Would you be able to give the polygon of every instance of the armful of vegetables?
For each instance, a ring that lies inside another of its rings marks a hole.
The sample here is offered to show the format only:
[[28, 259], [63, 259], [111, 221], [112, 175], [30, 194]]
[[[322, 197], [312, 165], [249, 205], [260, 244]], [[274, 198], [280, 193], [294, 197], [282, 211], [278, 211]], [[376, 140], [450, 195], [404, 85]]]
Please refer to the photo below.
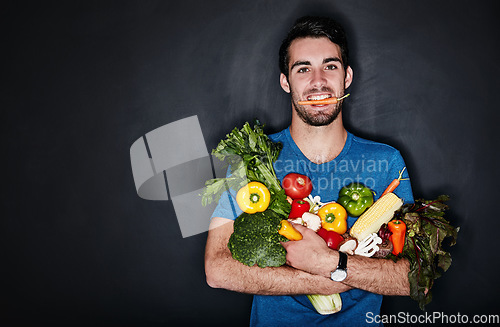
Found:
[[[211, 154], [230, 165], [229, 177], [212, 179], [206, 182], [202, 197], [203, 206], [217, 200], [229, 189], [240, 190], [237, 202], [243, 212], [235, 221], [234, 230], [228, 243], [233, 258], [249, 266], [258, 265], [259, 267], [280, 266], [286, 263], [286, 252], [280, 242], [302, 237], [286, 219], [298, 219], [321, 234], [320, 223], [325, 230], [330, 229], [338, 233], [335, 248], [343, 243], [341, 234], [346, 233], [345, 219], [348, 213], [353, 216], [361, 215], [349, 231], [353, 238], [346, 241], [340, 248], [348, 243], [357, 247], [365, 241], [376, 240], [368, 245], [375, 247], [381, 242], [390, 239], [392, 243], [392, 252], [385, 252], [377, 257], [391, 258], [395, 261], [404, 257], [410, 262], [410, 270], [408, 274], [411, 298], [417, 301], [422, 310], [432, 300], [431, 290], [434, 280], [451, 266], [451, 254], [443, 248], [443, 241], [450, 237], [450, 247], [456, 243], [459, 227], [453, 227], [443, 216], [448, 207], [445, 203], [449, 198], [443, 194], [433, 201], [418, 200], [413, 204], [403, 205], [401, 200], [392, 192], [400, 183], [405, 168], [399, 172], [399, 177], [390, 184], [379, 199], [374, 204], [371, 192], [358, 185], [346, 186], [339, 195], [339, 203], [323, 203], [310, 195], [311, 189], [307, 176], [291, 173], [283, 179], [290, 182], [282, 187], [275, 173], [273, 165], [282, 149], [282, 144], [272, 142], [264, 133], [261, 124], [257, 121], [252, 129], [247, 122], [241, 130], [235, 129], [222, 140]], [[322, 314], [330, 314], [341, 310], [341, 300], [338, 293], [330, 296], [308, 295], [318, 312]], [[292, 213], [285, 189], [294, 201], [295, 207]], [[314, 224], [306, 219], [305, 213], [316, 217], [318, 222]], [[365, 247], [366, 256], [371, 256], [376, 252]], [[303, 200], [313, 203], [305, 209]], [[350, 247], [351, 252], [357, 250]], [[299, 183], [303, 178], [305, 183]], [[322, 236], [328, 242], [329, 238]], [[375, 237], [377, 232], [380, 237]]]

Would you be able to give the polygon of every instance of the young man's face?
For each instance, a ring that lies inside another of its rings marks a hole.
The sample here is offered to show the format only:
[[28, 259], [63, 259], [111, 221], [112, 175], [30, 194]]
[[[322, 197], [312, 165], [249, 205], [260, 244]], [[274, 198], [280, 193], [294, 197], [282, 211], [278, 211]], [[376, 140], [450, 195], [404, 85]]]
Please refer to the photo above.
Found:
[[280, 81], [281, 86], [286, 92], [291, 94], [293, 106], [297, 115], [306, 123], [313, 126], [322, 126], [327, 125], [336, 119], [341, 110], [341, 103], [325, 105], [299, 105], [298, 101], [319, 99], [331, 97], [340, 97], [344, 95], [345, 89], [352, 83], [352, 70], [349, 66], [345, 71], [341, 59], [340, 48], [325, 37], [320, 38], [302, 38], [294, 40], [289, 47], [289, 75], [288, 80], [284, 74], [281, 74]]

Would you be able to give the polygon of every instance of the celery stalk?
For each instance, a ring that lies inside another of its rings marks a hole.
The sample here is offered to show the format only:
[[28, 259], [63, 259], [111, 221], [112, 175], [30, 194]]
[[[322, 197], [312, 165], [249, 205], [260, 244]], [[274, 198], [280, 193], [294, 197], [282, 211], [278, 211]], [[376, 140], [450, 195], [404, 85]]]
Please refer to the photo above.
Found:
[[308, 299], [310, 300], [317, 312], [323, 315], [333, 314], [341, 310], [342, 304], [341, 298], [339, 294], [325, 295], [307, 295]]

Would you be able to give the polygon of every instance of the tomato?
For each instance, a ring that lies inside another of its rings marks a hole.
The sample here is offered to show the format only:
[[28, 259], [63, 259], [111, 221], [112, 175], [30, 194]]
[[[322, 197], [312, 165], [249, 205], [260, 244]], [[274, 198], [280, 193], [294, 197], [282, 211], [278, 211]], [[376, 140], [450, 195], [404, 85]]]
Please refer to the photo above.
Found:
[[282, 182], [282, 186], [285, 191], [286, 195], [291, 197], [293, 199], [302, 199], [306, 197], [311, 194], [312, 188], [312, 183], [308, 176], [296, 173], [289, 173], [284, 177]]

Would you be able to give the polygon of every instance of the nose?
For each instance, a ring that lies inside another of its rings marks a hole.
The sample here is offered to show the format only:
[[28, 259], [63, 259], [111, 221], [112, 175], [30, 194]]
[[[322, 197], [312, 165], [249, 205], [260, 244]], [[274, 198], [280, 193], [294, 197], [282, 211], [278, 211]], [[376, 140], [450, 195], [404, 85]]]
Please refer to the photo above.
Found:
[[326, 85], [327, 81], [326, 79], [325, 72], [322, 70], [314, 70], [312, 74], [310, 84], [311, 82], [311, 86], [318, 88], [323, 86]]

